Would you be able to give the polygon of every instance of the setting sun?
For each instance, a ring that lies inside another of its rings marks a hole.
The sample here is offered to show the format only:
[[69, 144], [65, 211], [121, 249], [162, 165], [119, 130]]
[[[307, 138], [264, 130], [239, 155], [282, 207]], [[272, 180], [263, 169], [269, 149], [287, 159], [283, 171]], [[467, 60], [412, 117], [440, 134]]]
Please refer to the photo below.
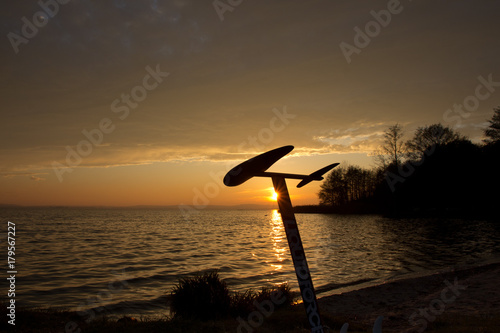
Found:
[[269, 196], [269, 200], [273, 201], [277, 201], [278, 195], [274, 190], [274, 188], [269, 188], [270, 192], [271, 190], [271, 195]]

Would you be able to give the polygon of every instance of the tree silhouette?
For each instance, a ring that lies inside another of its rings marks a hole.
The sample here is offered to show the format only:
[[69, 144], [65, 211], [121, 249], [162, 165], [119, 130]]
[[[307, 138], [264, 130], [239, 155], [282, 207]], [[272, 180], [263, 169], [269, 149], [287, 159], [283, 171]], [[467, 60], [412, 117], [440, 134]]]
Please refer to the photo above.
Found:
[[374, 172], [355, 166], [350, 166], [346, 167], [342, 166], [335, 169], [330, 173], [325, 181], [321, 185], [321, 189], [318, 195], [320, 200], [320, 205], [337, 206], [342, 205], [354, 201], [368, 198], [373, 194], [376, 184]]
[[[412, 139], [407, 142], [402, 142], [403, 134], [401, 126], [397, 124], [389, 127], [385, 132], [383, 146], [381, 150], [384, 154], [378, 160], [383, 162], [382, 167], [370, 170], [366, 170], [356, 166], [344, 166], [333, 170], [324, 181], [318, 194], [321, 203], [324, 212], [357, 213], [380, 213], [392, 216], [418, 215], [429, 216], [485, 218], [498, 220], [498, 190], [500, 186], [500, 174], [498, 170], [498, 157], [500, 153], [500, 106], [490, 121], [490, 126], [485, 132], [488, 138], [488, 145], [478, 145], [449, 127], [438, 124], [420, 127], [415, 132]], [[410, 152], [414, 155], [407, 159]], [[408, 154], [404, 155], [407, 148]]]
[[331, 171], [324, 182], [320, 185], [321, 189], [318, 194], [320, 201], [321, 205], [333, 206], [337, 206], [345, 203], [346, 194], [346, 190], [347, 184], [345, 180], [345, 167], [338, 167]]
[[406, 143], [402, 140], [404, 133], [402, 127], [397, 123], [389, 127], [384, 133], [384, 138], [380, 153], [377, 157], [378, 163], [382, 165], [383, 168], [386, 168], [390, 165], [395, 165], [395, 167], [401, 166], [406, 150]]
[[406, 143], [409, 157], [413, 159], [417, 159], [422, 157], [424, 153], [428, 153], [434, 150], [435, 146], [444, 145], [459, 140], [466, 139], [451, 128], [443, 126], [442, 124], [434, 124], [429, 126], [418, 127], [412, 139]]
[[490, 126], [486, 129], [485, 129], [484, 133], [487, 138], [488, 139], [482, 140], [486, 143], [495, 143], [499, 142], [500, 138], [500, 107], [498, 107], [494, 109], [494, 114], [491, 120], [489, 120]]

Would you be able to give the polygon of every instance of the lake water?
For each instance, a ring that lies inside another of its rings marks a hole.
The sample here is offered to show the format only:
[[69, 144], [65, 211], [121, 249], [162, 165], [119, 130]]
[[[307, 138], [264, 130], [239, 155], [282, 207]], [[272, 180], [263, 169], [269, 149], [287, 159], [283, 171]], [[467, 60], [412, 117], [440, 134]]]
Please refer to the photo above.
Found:
[[[82, 311], [99, 308], [110, 314], [152, 315], [157, 316], [168, 314], [169, 292], [179, 279], [207, 270], [216, 269], [232, 290], [242, 291], [251, 288], [258, 291], [261, 287], [288, 282], [293, 289], [299, 291], [281, 219], [277, 210], [203, 210], [187, 219], [177, 210], [157, 209], [56, 208], [1, 208], [2, 242], [6, 239], [8, 220], [16, 224], [16, 301], [18, 305], [46, 307], [65, 307]], [[315, 287], [319, 294], [334, 293], [348, 286], [354, 288], [365, 282], [377, 283], [382, 280], [407, 274], [472, 263], [500, 255], [500, 225], [482, 221], [427, 219], [391, 219], [373, 215], [346, 215], [296, 214], [298, 224]]]

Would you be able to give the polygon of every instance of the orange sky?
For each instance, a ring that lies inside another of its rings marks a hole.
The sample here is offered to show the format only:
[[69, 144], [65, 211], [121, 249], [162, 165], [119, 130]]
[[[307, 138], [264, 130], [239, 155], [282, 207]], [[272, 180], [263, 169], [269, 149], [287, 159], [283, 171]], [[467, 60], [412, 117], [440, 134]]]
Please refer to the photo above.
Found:
[[[294, 145], [296, 150], [272, 167], [273, 171], [309, 173], [331, 163], [338, 162], [371, 167], [385, 129], [397, 122], [404, 126], [408, 139], [417, 127], [442, 122], [478, 142], [495, 106], [500, 105], [499, 71], [500, 45], [497, 40], [499, 3], [494, 1], [355, 1], [261, 1], [245, 2], [221, 14], [208, 2], [182, 0], [137, 2], [125, 1], [109, 3], [73, 1], [59, 7], [55, 15], [42, 15], [37, 1], [0, 4], [5, 39], [0, 45], [2, 120], [0, 124], [0, 204], [41, 205], [187, 205], [195, 204], [226, 205], [268, 202], [270, 179], [254, 179], [236, 188], [223, 187], [221, 178], [229, 168], [259, 153], [284, 145]], [[318, 181], [298, 190], [295, 180], [288, 182], [294, 204], [317, 204]], [[482, 96], [471, 112], [457, 113], [453, 107], [471, 100], [483, 80], [494, 82], [479, 90]], [[39, 27], [23, 27], [23, 16], [36, 21]], [[345, 44], [356, 50], [346, 56]], [[449, 109], [452, 117], [444, 117]]]

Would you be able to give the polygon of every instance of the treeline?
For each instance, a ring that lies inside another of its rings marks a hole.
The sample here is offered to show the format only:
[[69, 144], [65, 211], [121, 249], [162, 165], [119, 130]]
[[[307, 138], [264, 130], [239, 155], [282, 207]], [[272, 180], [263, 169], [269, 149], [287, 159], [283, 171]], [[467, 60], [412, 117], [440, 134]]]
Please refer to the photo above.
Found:
[[319, 193], [320, 204], [328, 206], [340, 206], [355, 201], [365, 200], [373, 196], [377, 187], [378, 182], [377, 175], [377, 171], [373, 170], [368, 170], [355, 166], [349, 165], [351, 166], [340, 166], [332, 170], [332, 171], [321, 186], [321, 190]]
[[498, 204], [500, 184], [499, 168], [500, 154], [500, 107], [495, 109], [488, 128], [484, 132], [485, 138], [482, 144], [474, 144], [470, 140], [453, 129], [439, 124], [435, 124], [418, 128], [410, 140], [403, 140], [404, 135], [403, 128], [397, 124], [390, 127], [384, 132], [384, 140], [376, 160], [378, 166], [370, 170], [351, 165], [338, 167], [331, 172], [322, 184], [319, 194], [320, 207], [298, 207], [297, 211], [315, 211], [349, 213], [365, 213], [369, 212], [397, 215], [427, 214], [434, 215], [469, 215], [473, 217], [496, 216], [496, 204]]

